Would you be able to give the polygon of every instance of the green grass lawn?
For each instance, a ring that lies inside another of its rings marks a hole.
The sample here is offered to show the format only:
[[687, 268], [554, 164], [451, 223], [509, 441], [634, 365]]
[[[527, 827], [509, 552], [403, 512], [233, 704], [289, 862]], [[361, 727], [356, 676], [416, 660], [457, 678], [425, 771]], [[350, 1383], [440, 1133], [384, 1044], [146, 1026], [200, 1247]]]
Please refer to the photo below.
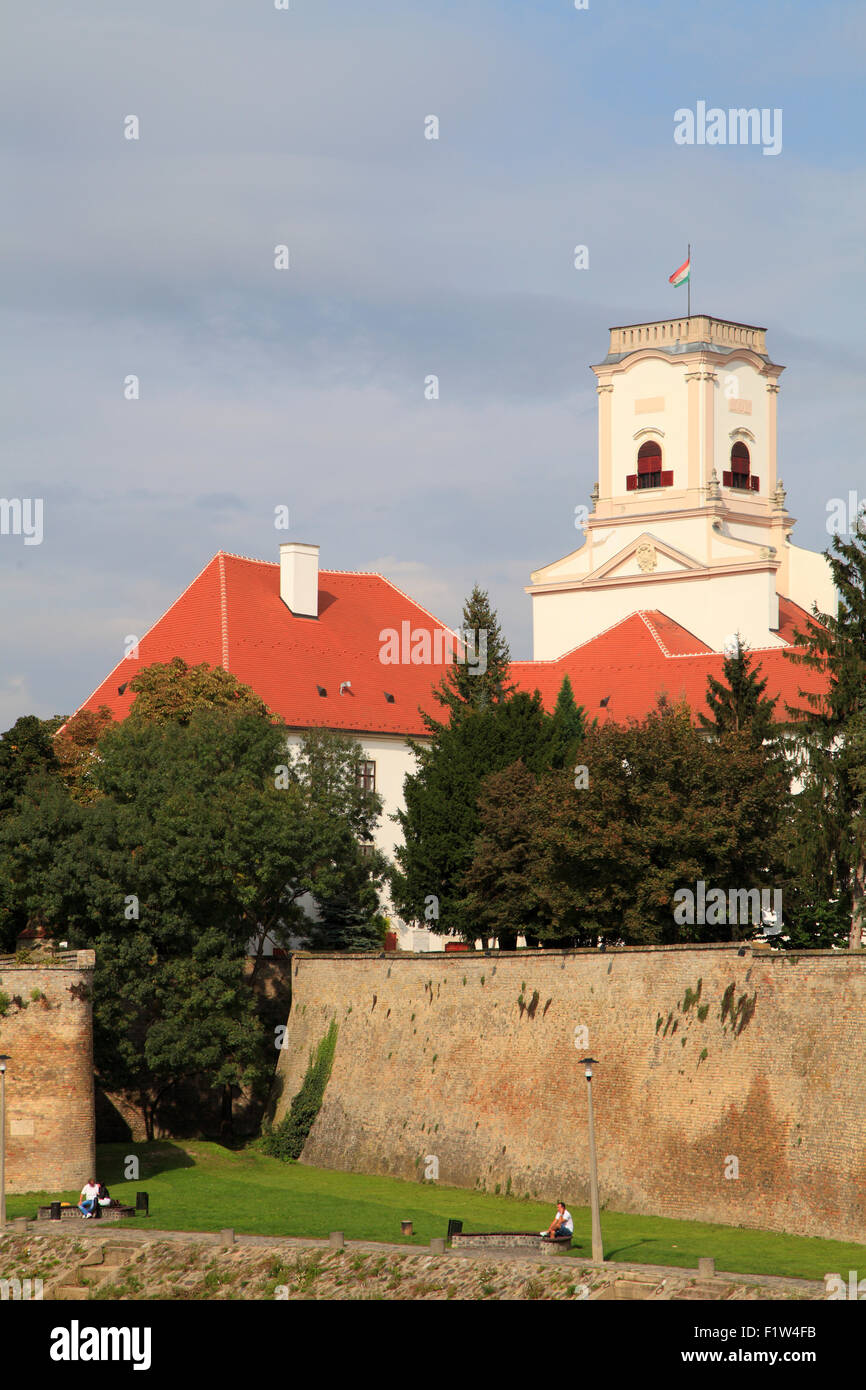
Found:
[[[174, 1230], [215, 1231], [228, 1226], [243, 1234], [326, 1237], [331, 1230], [343, 1230], [347, 1240], [368, 1240], [410, 1245], [427, 1244], [433, 1236], [445, 1236], [449, 1217], [463, 1220], [465, 1231], [542, 1230], [552, 1219], [554, 1205], [430, 1184], [322, 1169], [270, 1158], [252, 1147], [232, 1151], [210, 1142], [159, 1141], [147, 1144], [98, 1145], [96, 1177], [106, 1182], [113, 1196], [134, 1206], [136, 1190], [149, 1192], [151, 1217], [120, 1224]], [[602, 1230], [607, 1260], [695, 1268], [699, 1256], [713, 1256], [719, 1270], [819, 1279], [829, 1271], [866, 1277], [866, 1246], [699, 1223], [603, 1211]], [[8, 1217], [34, 1217], [37, 1206], [59, 1198], [77, 1202], [78, 1193], [41, 1192], [7, 1197]], [[575, 1221], [574, 1254], [588, 1257], [591, 1252], [589, 1209], [571, 1206]], [[124, 1162], [131, 1153], [139, 1158], [140, 1177], [124, 1181]], [[401, 1238], [400, 1221], [413, 1220], [414, 1236]]]

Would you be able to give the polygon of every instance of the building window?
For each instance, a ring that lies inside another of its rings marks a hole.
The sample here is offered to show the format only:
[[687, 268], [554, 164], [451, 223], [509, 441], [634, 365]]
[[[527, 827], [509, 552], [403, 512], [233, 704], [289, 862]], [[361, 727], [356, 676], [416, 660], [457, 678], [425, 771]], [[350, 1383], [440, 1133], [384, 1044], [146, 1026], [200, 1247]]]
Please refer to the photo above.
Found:
[[648, 441], [639, 447], [637, 458], [637, 472], [626, 477], [626, 490], [637, 490], [673, 486], [673, 470], [662, 470], [662, 458], [661, 447], [656, 441]]
[[358, 763], [358, 771], [357, 776], [358, 784], [364, 791], [373, 792], [376, 790], [376, 765], [375, 761], [363, 760]]
[[750, 456], [748, 447], [743, 442], [737, 441], [732, 445], [730, 460], [730, 469], [723, 472], [723, 485], [740, 490], [746, 490], [759, 491], [759, 480], [750, 474]]

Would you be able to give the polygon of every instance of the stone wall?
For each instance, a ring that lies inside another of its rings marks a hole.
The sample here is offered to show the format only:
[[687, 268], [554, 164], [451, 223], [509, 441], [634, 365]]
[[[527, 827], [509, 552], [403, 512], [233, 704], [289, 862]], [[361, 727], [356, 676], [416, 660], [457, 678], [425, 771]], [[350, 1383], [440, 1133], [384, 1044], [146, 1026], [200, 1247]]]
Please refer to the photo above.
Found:
[[9, 1054], [6, 1077], [6, 1192], [79, 1190], [94, 1175], [94, 1101], [91, 1002], [95, 956], [93, 951], [63, 952], [54, 963], [23, 964], [12, 958], [0, 958], [0, 1053]]
[[375, 957], [298, 954], [293, 959], [293, 1005], [273, 1103], [277, 1121], [300, 1086], [311, 1052], [335, 1016], [339, 1029], [333, 1073], [302, 1158], [312, 1164], [420, 1180], [436, 1157], [441, 1183], [588, 1204], [587, 1087], [580, 1059], [588, 1049], [598, 1061], [593, 1082], [601, 1198], [612, 1209], [866, 1242], [866, 953], [783, 952], [724, 945], [565, 952], [533, 951]]

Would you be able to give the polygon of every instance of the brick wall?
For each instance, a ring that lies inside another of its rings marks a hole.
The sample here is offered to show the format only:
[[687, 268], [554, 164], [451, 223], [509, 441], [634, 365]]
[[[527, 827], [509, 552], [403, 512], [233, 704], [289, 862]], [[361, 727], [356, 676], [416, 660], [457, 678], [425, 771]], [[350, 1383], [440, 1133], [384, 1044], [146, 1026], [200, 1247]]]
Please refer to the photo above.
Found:
[[65, 952], [54, 965], [27, 965], [0, 957], [0, 993], [11, 1001], [0, 1019], [0, 1052], [10, 1054], [6, 1076], [6, 1187], [8, 1192], [78, 1190], [94, 1173], [94, 1102], [91, 1003], [94, 960], [93, 951]]
[[612, 950], [372, 957], [299, 954], [293, 961], [293, 1002], [286, 1048], [279, 1060], [274, 1106], [278, 1120], [301, 1083], [310, 1053], [335, 1015], [339, 1025], [335, 1062], [325, 1100], [304, 1151], [304, 1162], [413, 1179], [423, 1176], [428, 1155], [437, 1157], [441, 1183], [588, 1203], [586, 1086], [574, 1029], [585, 1026], [589, 1051], [598, 1061], [593, 1086], [602, 1202], [614, 1209], [866, 1242], [866, 954], [790, 953], [726, 946]]

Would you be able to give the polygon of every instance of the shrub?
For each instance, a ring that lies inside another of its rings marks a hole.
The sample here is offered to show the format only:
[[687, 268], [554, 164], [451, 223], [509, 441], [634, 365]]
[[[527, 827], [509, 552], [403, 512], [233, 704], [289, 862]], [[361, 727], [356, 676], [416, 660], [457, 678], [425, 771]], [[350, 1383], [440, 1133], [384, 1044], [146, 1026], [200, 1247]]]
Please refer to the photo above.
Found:
[[315, 1056], [311, 1053], [307, 1070], [300, 1089], [293, 1099], [288, 1112], [278, 1126], [263, 1137], [262, 1147], [265, 1152], [286, 1161], [299, 1159], [321, 1106], [333, 1064], [338, 1030], [336, 1019], [332, 1019], [329, 1029], [318, 1045]]

